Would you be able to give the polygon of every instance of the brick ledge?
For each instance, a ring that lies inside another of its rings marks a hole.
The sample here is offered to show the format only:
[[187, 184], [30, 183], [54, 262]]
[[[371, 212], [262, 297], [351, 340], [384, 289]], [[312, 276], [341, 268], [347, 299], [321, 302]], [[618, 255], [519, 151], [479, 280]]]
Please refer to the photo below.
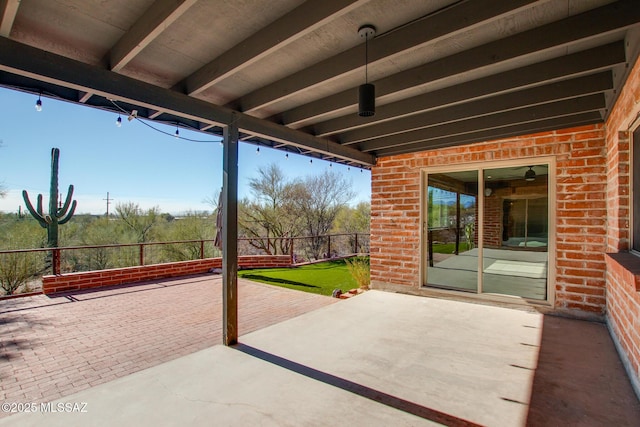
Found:
[[[204, 273], [213, 269], [220, 269], [222, 265], [222, 258], [207, 258], [195, 260], [139, 266], [135, 266], [85, 272], [75, 272], [43, 276], [43, 291], [45, 295], [56, 293], [119, 285], [122, 284]], [[238, 268], [258, 268], [291, 267], [291, 259], [289, 255], [251, 255], [238, 257]]]
[[607, 253], [606, 256], [615, 263], [628, 274], [632, 276], [636, 291], [640, 293], [640, 257], [633, 254], [629, 252], [619, 252], [617, 253]]

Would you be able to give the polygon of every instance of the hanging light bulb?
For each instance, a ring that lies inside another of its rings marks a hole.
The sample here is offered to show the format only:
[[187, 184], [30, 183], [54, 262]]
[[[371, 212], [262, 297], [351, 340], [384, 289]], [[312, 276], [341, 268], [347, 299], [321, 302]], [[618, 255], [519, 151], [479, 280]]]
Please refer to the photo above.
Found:
[[287, 152], [285, 155], [285, 159], [288, 160], [289, 159], [289, 155]]
[[359, 86], [359, 98], [358, 96], [359, 104], [358, 115], [364, 117], [369, 117], [375, 115], [375, 85], [368, 83], [368, 42], [375, 34], [376, 30], [374, 26], [370, 25], [364, 25], [358, 29], [358, 33], [360, 37], [365, 38], [365, 83]]
[[179, 138], [179, 131], [178, 124], [176, 124], [176, 130], [174, 136], [177, 138]]
[[524, 177], [525, 180], [531, 182], [531, 181], [535, 181], [536, 177], [536, 173], [535, 172], [532, 168], [534, 167], [532, 166], [528, 166], [529, 168], [530, 169], [526, 171]]
[[36, 100], [35, 108], [38, 112], [42, 111], [42, 104], [41, 97], [40, 93], [37, 102]]
[[310, 159], [310, 164], [314, 163], [313, 162], [313, 159]]
[[350, 167], [347, 168], [348, 172], [350, 172]]
[[260, 147], [258, 146], [256, 150], [256, 155], [259, 155], [260, 153]]
[[116, 125], [117, 127], [121, 127], [122, 124], [122, 120], [120, 115], [118, 115], [118, 117], [116, 121]]

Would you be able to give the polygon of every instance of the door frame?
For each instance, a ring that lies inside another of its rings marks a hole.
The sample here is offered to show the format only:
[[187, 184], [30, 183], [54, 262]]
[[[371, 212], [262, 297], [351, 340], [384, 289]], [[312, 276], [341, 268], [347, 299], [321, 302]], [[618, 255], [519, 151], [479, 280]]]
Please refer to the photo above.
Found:
[[[549, 305], [553, 306], [555, 302], [556, 260], [556, 218], [557, 194], [556, 171], [556, 156], [544, 156], [504, 160], [460, 163], [427, 167], [421, 170], [420, 189], [420, 267], [419, 281], [421, 289], [433, 290], [439, 293], [471, 296], [486, 299], [513, 301], [515, 299], [523, 300], [529, 303]], [[548, 167], [548, 219], [547, 276], [547, 300], [537, 300], [504, 294], [488, 294], [482, 292], [483, 279], [482, 266], [484, 243], [484, 204], [485, 194], [484, 169], [490, 169], [527, 166], [545, 163]], [[428, 286], [427, 281], [427, 271], [428, 267], [427, 254], [428, 249], [427, 230], [428, 188], [428, 176], [433, 173], [478, 170], [478, 220], [478, 284], [475, 293], [453, 290], [442, 290]]]

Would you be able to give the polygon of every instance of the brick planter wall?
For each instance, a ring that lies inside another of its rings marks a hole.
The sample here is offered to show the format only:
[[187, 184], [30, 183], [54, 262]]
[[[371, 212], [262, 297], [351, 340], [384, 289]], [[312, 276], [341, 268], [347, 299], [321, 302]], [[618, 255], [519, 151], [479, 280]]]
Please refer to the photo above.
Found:
[[[214, 268], [221, 268], [222, 262], [221, 258], [211, 258], [207, 259], [169, 263], [86, 272], [67, 273], [58, 275], [43, 276], [43, 293], [48, 294], [59, 292], [72, 291], [158, 279], [205, 273]], [[239, 268], [257, 268], [288, 267], [292, 265], [290, 255], [280, 255], [274, 256], [259, 255], [255, 256], [239, 256], [238, 261]]]
[[372, 285], [380, 289], [387, 289], [414, 291], [420, 288], [420, 189], [421, 171], [434, 166], [464, 164], [475, 162], [509, 160], [528, 158], [535, 164], [535, 157], [554, 156], [556, 160], [556, 234], [555, 238], [556, 252], [549, 257], [556, 260], [556, 307], [568, 310], [580, 310], [601, 315], [605, 307], [605, 262], [607, 209], [606, 204], [606, 151], [604, 125], [593, 125], [464, 146], [433, 150], [419, 153], [380, 158], [372, 171], [371, 272]]

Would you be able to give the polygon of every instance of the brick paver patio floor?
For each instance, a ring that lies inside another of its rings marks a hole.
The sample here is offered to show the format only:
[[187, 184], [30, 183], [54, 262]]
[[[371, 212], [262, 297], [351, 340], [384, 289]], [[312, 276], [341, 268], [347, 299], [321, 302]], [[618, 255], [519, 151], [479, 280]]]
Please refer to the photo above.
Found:
[[[49, 297], [42, 295], [0, 301], [0, 402], [47, 402], [76, 392], [197, 351], [222, 342], [222, 285], [220, 276], [204, 275], [185, 278], [150, 282], [87, 292], [79, 292]], [[239, 335], [245, 334], [339, 301], [333, 298], [239, 280]]]

